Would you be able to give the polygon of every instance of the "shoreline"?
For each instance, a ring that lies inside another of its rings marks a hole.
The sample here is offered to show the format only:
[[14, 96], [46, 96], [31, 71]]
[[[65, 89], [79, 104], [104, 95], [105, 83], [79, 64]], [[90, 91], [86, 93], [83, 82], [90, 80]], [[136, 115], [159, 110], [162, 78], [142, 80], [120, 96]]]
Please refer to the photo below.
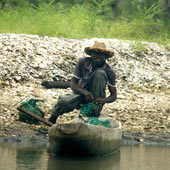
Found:
[[[47, 130], [49, 129], [45, 126], [39, 125], [31, 129], [31, 126], [36, 126], [34, 125], [27, 124], [25, 128], [23, 127], [23, 123], [21, 122], [15, 122], [14, 124], [8, 127], [1, 127], [0, 130], [0, 143], [6, 142], [7, 143], [17, 143], [21, 144], [26, 143], [36, 143], [42, 145], [42, 144], [46, 145], [48, 142], [48, 135]], [[170, 133], [159, 133], [143, 132], [123, 131], [122, 129], [122, 139], [121, 144], [124, 145], [141, 145], [139, 144], [150, 145], [169, 146], [170, 146]], [[26, 133], [23, 129], [27, 128]]]
[[125, 132], [124, 130], [123, 135], [123, 143], [132, 144], [144, 144], [148, 145], [146, 144], [153, 145], [166, 145], [170, 146], [170, 134], [166, 133], [154, 133], [144, 132], [146, 133], [138, 132]]
[[[92, 45], [96, 40], [104, 42], [108, 48], [114, 50], [115, 56], [107, 61], [115, 71], [117, 76], [117, 101], [104, 105], [102, 113], [107, 115], [112, 118], [118, 120], [122, 125], [124, 140], [142, 143], [149, 141], [157, 141], [169, 143], [170, 129], [170, 92], [169, 79], [170, 75], [169, 68], [169, 61], [170, 51], [164, 47], [156, 43], [140, 42], [146, 46], [146, 50], [142, 51], [135, 51], [135, 41], [126, 41], [111, 39], [102, 39], [98, 38], [77, 40], [75, 39], [66, 39], [54, 37], [45, 37], [33, 35], [8, 34], [0, 34], [0, 56], [2, 60], [0, 62], [0, 111], [0, 139], [14, 138], [14, 140], [24, 138], [24, 140], [33, 140], [38, 138], [43, 139], [45, 135], [39, 134], [35, 134], [35, 128], [41, 128], [45, 126], [41, 125], [29, 125], [18, 121], [18, 114], [17, 107], [20, 106], [21, 102], [26, 101], [32, 98], [45, 100], [41, 107], [45, 114], [47, 120], [51, 115], [51, 109], [57, 101], [58, 97], [72, 92], [70, 88], [66, 89], [47, 89], [41, 86], [42, 81], [67, 81], [71, 79], [73, 70], [76, 63], [80, 57], [85, 57], [84, 48]], [[56, 121], [59, 123], [70, 121], [79, 114], [79, 110], [74, 111], [63, 115]], [[107, 88], [105, 93], [109, 95]]]
[[[169, 100], [169, 97], [165, 98], [163, 94], [162, 97], [155, 97], [155, 100], [152, 101], [153, 97], [150, 98], [143, 96], [142, 101], [145, 99], [149, 100], [150, 106], [149, 108], [144, 110], [143, 113], [137, 112], [136, 106], [142, 103], [141, 100], [142, 93], [140, 93], [140, 96], [134, 100], [128, 102], [128, 97], [127, 95], [115, 102], [114, 105], [108, 104], [103, 108], [103, 112], [107, 115], [119, 121], [122, 125], [123, 136], [122, 143], [125, 144], [153, 144], [170, 145], [170, 134], [168, 126], [168, 119], [163, 125], [160, 118], [160, 124], [157, 125], [158, 119], [158, 115], [161, 119], [163, 113], [159, 114], [160, 108], [163, 110]], [[36, 129], [40, 129], [47, 128], [47, 126], [42, 124], [36, 125], [31, 125], [27, 123], [22, 122], [18, 121], [19, 117], [17, 108], [21, 102], [31, 98], [38, 98], [43, 99], [47, 98], [42, 107], [42, 110], [46, 112], [45, 117], [47, 119], [50, 117], [52, 105], [55, 103], [59, 95], [70, 93], [72, 89], [46, 89], [39, 84], [28, 83], [22, 85], [19, 84], [11, 89], [9, 87], [1, 90], [2, 94], [2, 98], [0, 116], [0, 142], [30, 142], [34, 141], [47, 143], [48, 141], [47, 135], [37, 131]], [[71, 121], [74, 117], [78, 115], [79, 111], [75, 109], [73, 112], [67, 113], [58, 118], [57, 121], [59, 123], [67, 122]], [[149, 121], [150, 125], [147, 127], [151, 126], [153, 128], [145, 128]], [[142, 121], [145, 123], [140, 126], [134, 126], [135, 124], [140, 125]], [[163, 116], [168, 116], [169, 112], [165, 112]], [[129, 110], [126, 110], [128, 104]], [[158, 104], [158, 100], [162, 102]], [[141, 105], [145, 106], [145, 102]], [[154, 97], [158, 94], [153, 94]], [[150, 117], [154, 115], [153, 119]], [[149, 117], [150, 121], [146, 119]], [[135, 111], [133, 110], [135, 106]]]

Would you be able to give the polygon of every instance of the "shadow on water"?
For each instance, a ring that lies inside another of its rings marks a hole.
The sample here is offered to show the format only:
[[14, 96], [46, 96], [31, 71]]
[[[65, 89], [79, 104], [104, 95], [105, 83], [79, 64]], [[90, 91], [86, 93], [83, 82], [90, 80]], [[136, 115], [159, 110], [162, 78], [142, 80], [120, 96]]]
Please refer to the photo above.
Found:
[[42, 161], [43, 159], [47, 160], [48, 156], [46, 153], [46, 146], [45, 144], [35, 143], [36, 142], [30, 143], [21, 143], [13, 142], [15, 143], [2, 142], [4, 143], [0, 143], [0, 170], [32, 170], [30, 169], [39, 170], [46, 170], [47, 168], [47, 161]]
[[21, 170], [25, 168], [25, 167], [29, 168], [28, 167], [31, 169], [33, 167], [38, 167], [39, 162], [40, 164], [41, 155], [40, 151], [38, 152], [37, 153], [37, 149], [33, 148], [27, 148], [29, 147], [25, 148], [17, 149], [16, 156], [16, 166], [17, 164], [16, 170]]
[[103, 169], [110, 170], [119, 170], [120, 158], [120, 151], [116, 152], [114, 154], [103, 157], [97, 157], [93, 158], [91, 157], [87, 158], [83, 158], [59, 157], [50, 155], [49, 158], [48, 162], [48, 166], [47, 170], [105, 170]]

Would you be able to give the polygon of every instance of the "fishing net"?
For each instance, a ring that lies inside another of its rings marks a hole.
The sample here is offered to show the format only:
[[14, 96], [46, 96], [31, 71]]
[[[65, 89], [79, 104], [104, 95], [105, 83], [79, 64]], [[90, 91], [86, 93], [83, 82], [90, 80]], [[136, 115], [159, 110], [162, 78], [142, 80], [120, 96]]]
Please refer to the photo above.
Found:
[[102, 108], [102, 104], [98, 104], [93, 102], [91, 102], [87, 104], [81, 104], [80, 107], [80, 114], [83, 114], [84, 116], [91, 117], [99, 117], [100, 115], [101, 110]]
[[[20, 107], [35, 114], [36, 115], [42, 118], [44, 117], [45, 113], [41, 110], [37, 104], [37, 102], [44, 102], [44, 100], [36, 99], [29, 99], [28, 101], [22, 102]], [[19, 120], [25, 122], [26, 122], [30, 124], [39, 124], [39, 121], [32, 117], [20, 111], [19, 112]]]
[[[103, 126], [107, 128], [111, 128], [112, 127], [110, 121], [108, 120], [103, 121], [98, 119], [98, 118], [100, 115], [101, 110], [102, 108], [102, 104], [98, 104], [93, 102], [91, 102], [87, 104], [81, 104], [80, 107], [80, 111], [79, 118], [80, 118], [86, 123], [88, 123], [94, 125]], [[83, 117], [85, 116], [85, 117], [89, 117], [86, 121]]]

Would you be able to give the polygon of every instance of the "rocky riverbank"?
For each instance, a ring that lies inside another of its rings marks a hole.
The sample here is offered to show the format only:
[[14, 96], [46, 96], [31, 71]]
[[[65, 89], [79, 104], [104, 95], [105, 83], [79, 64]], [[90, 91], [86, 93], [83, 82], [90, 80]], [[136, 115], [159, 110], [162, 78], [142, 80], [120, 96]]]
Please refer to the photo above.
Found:
[[[104, 105], [103, 113], [120, 121], [122, 124], [125, 139], [132, 140], [139, 142], [143, 142], [149, 140], [166, 141], [170, 143], [170, 59], [170, 51], [164, 47], [154, 43], [126, 41], [111, 39], [85, 39], [81, 40], [75, 39], [69, 39], [32, 35], [0, 34], [0, 120], [0, 140], [5, 139], [13, 138], [18, 140], [23, 139], [28, 139], [33, 140], [39, 138], [46, 139], [46, 134], [43, 134], [42, 128], [46, 128], [43, 124], [37, 125], [31, 125], [18, 121], [18, 112], [16, 108], [23, 101], [33, 98], [44, 99], [44, 103], [40, 106], [45, 113], [47, 119], [50, 115], [51, 109], [59, 96], [71, 92], [71, 88], [65, 89], [46, 89], [41, 86], [42, 80], [60, 80], [65, 81], [70, 80], [73, 69], [79, 57], [85, 56], [84, 48], [93, 45], [95, 40], [106, 42], [107, 47], [111, 49], [115, 52], [115, 56], [108, 61], [115, 71], [117, 75], [117, 82], [118, 98], [116, 102]], [[74, 111], [59, 118], [57, 122], [63, 122], [70, 121], [79, 114], [79, 110]]]

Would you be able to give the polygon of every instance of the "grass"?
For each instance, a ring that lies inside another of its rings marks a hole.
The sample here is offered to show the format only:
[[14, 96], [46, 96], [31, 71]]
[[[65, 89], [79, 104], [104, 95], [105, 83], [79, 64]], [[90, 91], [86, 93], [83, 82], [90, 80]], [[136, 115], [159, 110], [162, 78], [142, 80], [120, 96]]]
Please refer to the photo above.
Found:
[[97, 14], [94, 10], [90, 10], [87, 6], [83, 5], [66, 6], [59, 4], [56, 6], [49, 4], [41, 4], [36, 10], [34, 7], [28, 6], [24, 8], [16, 8], [18, 9], [11, 8], [5, 9], [0, 11], [0, 33], [13, 33], [22, 34], [20, 33], [29, 34], [44, 35], [57, 37], [74, 38], [80, 38], [78, 39], [87, 38], [91, 38], [95, 37], [102, 38], [109, 38], [127, 40], [133, 40], [154, 42], [158, 42], [164, 45], [169, 48], [170, 40], [170, 31], [166, 25], [161, 21], [155, 21], [152, 19], [148, 20], [144, 18], [131, 18], [130, 20], [126, 19], [128, 17], [120, 17], [117, 19], [113, 19], [113, 17], [109, 17], [102, 15]]

